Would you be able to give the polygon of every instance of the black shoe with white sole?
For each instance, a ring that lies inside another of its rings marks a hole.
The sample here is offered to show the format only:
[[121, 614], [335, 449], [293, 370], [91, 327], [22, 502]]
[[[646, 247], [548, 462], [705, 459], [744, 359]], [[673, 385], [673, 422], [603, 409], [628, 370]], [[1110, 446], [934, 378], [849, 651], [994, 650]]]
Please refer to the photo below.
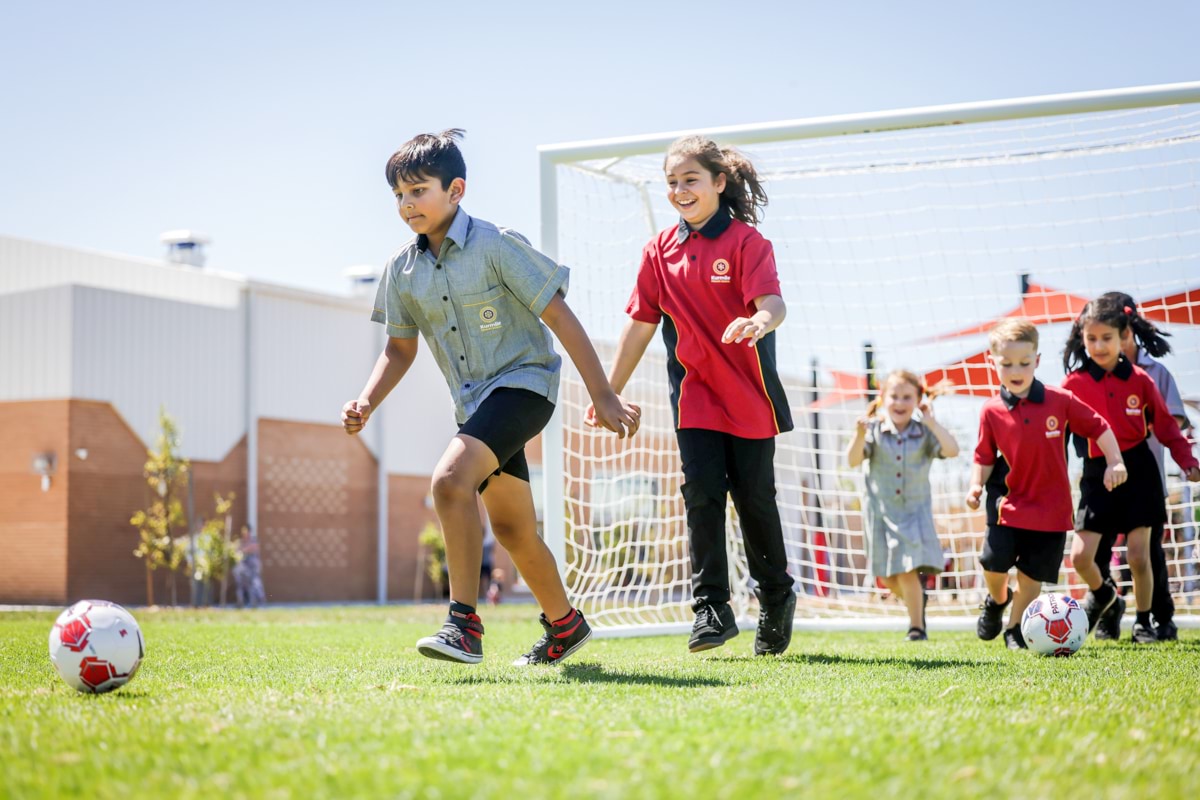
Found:
[[430, 658], [461, 663], [474, 664], [481, 662], [483, 658], [482, 639], [484, 628], [478, 615], [471, 613], [464, 613], [452, 610], [439, 633], [420, 639], [417, 643], [417, 649], [423, 655]]
[[550, 623], [543, 614], [539, 616], [539, 621], [546, 633], [534, 644], [531, 650], [514, 661], [512, 665], [519, 666], [559, 663], [583, 646], [592, 637], [592, 630], [581, 612], [573, 608], [570, 613], [555, 623]]

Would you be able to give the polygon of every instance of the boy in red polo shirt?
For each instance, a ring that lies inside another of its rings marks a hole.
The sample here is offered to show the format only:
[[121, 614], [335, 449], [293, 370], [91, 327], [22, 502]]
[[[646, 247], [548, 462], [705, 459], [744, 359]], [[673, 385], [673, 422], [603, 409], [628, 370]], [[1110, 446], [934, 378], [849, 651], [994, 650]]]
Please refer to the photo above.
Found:
[[775, 494], [774, 437], [793, 428], [785, 392], [776, 370], [774, 331], [786, 316], [771, 244], [753, 227], [766, 198], [752, 165], [742, 154], [701, 137], [685, 137], [670, 145], [664, 163], [669, 199], [681, 216], [679, 224], [660, 233], [645, 246], [635, 288], [625, 311], [631, 316], [620, 338], [609, 381], [617, 392], [624, 387], [662, 320], [667, 353], [670, 396], [685, 481], [681, 488], [687, 513], [695, 619], [688, 647], [693, 653], [719, 646], [738, 634], [730, 599], [725, 528], [727, 495], [732, 494], [761, 608], [753, 652], [759, 655], [784, 653], [790, 642], [795, 603]]
[[[1107, 461], [1103, 481], [1109, 491], [1127, 479], [1115, 436], [1103, 418], [1067, 390], [1044, 385], [1033, 376], [1040, 361], [1037, 327], [1025, 320], [1005, 320], [989, 333], [990, 354], [1002, 386], [1000, 394], [987, 401], [981, 410], [980, 429], [966, 504], [977, 510], [985, 482], [989, 485], [989, 521], [981, 561], [989, 594], [982, 603], [976, 633], [982, 640], [993, 640], [1001, 631], [1004, 608], [1012, 604], [1004, 641], [1011, 650], [1026, 647], [1019, 628], [1023, 612], [1040, 593], [1041, 583], [1057, 581], [1073, 512], [1064, 441], [1067, 427], [1097, 442]], [[989, 480], [1000, 456], [1007, 470], [1002, 488]], [[1017, 567], [1018, 586], [1015, 596], [1008, 584], [1008, 570]]]

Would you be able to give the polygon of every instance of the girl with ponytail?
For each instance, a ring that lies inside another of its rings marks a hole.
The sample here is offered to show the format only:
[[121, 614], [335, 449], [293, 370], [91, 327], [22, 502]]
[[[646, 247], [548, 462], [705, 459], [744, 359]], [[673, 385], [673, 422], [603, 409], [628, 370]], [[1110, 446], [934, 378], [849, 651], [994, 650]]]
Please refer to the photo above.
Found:
[[643, 249], [635, 286], [625, 311], [630, 317], [620, 337], [610, 379], [614, 387], [624, 387], [662, 322], [671, 402], [684, 479], [681, 489], [687, 515], [695, 621], [688, 645], [692, 653], [720, 646], [739, 633], [730, 601], [725, 527], [727, 498], [732, 493], [761, 610], [753, 649], [756, 655], [783, 654], [790, 642], [796, 600], [787, 560], [775, 490], [774, 437], [793, 428], [787, 398], [776, 367], [774, 331], [786, 314], [771, 244], [754, 228], [768, 199], [753, 164], [743, 154], [702, 137], [688, 136], [671, 143], [663, 163], [668, 199], [681, 217], [678, 223], [657, 234]]
[[1120, 607], [1116, 585], [1095, 562], [1103, 541], [1125, 533], [1137, 611], [1131, 637], [1135, 643], [1154, 643], [1159, 637], [1150, 618], [1155, 579], [1150, 556], [1151, 531], [1161, 531], [1167, 517], [1161, 472], [1147, 441], [1152, 433], [1167, 447], [1190, 481], [1200, 481], [1200, 466], [1152, 378], [1141, 368], [1133, 364], [1124, 352], [1136, 335], [1158, 354], [1166, 352], [1167, 344], [1151, 323], [1137, 313], [1136, 306], [1126, 294], [1108, 293], [1087, 304], [1072, 326], [1064, 352], [1064, 366], [1069, 373], [1062, 385], [1103, 417], [1115, 433], [1129, 479], [1108, 492], [1101, 481], [1105, 462], [1095, 441], [1087, 441], [1072, 551], [1072, 565], [1089, 588], [1084, 604], [1091, 630]]

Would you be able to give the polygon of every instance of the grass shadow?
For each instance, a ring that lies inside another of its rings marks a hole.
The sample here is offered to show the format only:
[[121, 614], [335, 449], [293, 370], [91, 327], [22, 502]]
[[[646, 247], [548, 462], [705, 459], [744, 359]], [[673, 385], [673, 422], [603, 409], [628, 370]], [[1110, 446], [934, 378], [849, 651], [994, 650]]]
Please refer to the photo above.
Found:
[[[855, 656], [825, 653], [788, 653], [775, 658], [784, 663], [811, 665], [830, 665], [879, 666], [898, 667], [922, 670], [955, 669], [965, 667], [979, 667], [995, 662], [991, 659], [977, 660], [969, 660], [958, 658], [932, 659], [928, 658], [908, 658], [884, 656]], [[739, 657], [748, 660], [752, 657]]]
[[437, 676], [435, 682], [461, 685], [476, 684], [501, 685], [512, 685], [537, 683], [544, 678], [553, 680], [560, 677], [577, 683], [610, 683], [681, 688], [698, 688], [730, 685], [729, 681], [703, 676], [681, 676], [618, 671], [610, 670], [597, 663], [578, 662], [555, 667], [551, 666], [522, 668], [518, 670], [494, 671], [447, 674]]
[[563, 665], [562, 670], [564, 678], [583, 683], [615, 683], [633, 685], [648, 685], [664, 687], [687, 688], [725, 686], [731, 685], [729, 681], [705, 676], [683, 676], [609, 670], [602, 665], [594, 663], [574, 663]]

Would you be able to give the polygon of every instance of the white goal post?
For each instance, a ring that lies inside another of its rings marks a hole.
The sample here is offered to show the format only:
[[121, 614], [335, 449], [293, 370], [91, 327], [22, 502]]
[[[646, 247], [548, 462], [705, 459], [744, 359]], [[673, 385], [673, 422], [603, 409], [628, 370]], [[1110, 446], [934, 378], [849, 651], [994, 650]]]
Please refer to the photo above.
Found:
[[[1161, 360], [1173, 372], [1194, 421], [1200, 397], [1200, 82], [1194, 82], [655, 134], [540, 147], [541, 248], [573, 271], [568, 299], [609, 367], [644, 243], [677, 220], [666, 198], [661, 166], [667, 144], [695, 132], [743, 150], [755, 164], [770, 197], [761, 231], [774, 244], [788, 317], [777, 335], [777, 359], [797, 428], [777, 440], [776, 479], [791, 573], [798, 583], [797, 623], [856, 628], [902, 628], [903, 607], [867, 578], [862, 545], [861, 472], [845, 465], [844, 449], [877, 379], [900, 367], [955, 383], [955, 394], [936, 400], [938, 415], [960, 442], [961, 455], [934, 464], [934, 513], [945, 554], [944, 572], [930, 585], [930, 615], [935, 628], [970, 626], [984, 591], [978, 561], [985, 521], [963, 505], [980, 404], [996, 387], [982, 359], [988, 326], [1006, 315], [1028, 317], [1040, 326], [1043, 382], [1056, 385], [1062, 378], [1061, 353], [1070, 321], [1084, 302], [1106, 291], [1125, 291], [1170, 336], [1173, 352]], [[614, 635], [678, 631], [690, 628], [691, 572], [662, 342], [655, 340], [623, 394], [643, 407], [642, 430], [627, 443], [581, 425], [588, 394], [566, 358], [559, 404], [543, 435], [544, 534], [575, 601], [599, 631]], [[1169, 520], [1165, 549], [1178, 623], [1200, 624], [1200, 500], [1168, 455]], [[753, 616], [753, 597], [732, 505], [728, 523], [733, 604], [741, 619]], [[1080, 580], [1065, 561], [1056, 588], [1080, 595]], [[1123, 564], [1113, 570], [1129, 586]]]

